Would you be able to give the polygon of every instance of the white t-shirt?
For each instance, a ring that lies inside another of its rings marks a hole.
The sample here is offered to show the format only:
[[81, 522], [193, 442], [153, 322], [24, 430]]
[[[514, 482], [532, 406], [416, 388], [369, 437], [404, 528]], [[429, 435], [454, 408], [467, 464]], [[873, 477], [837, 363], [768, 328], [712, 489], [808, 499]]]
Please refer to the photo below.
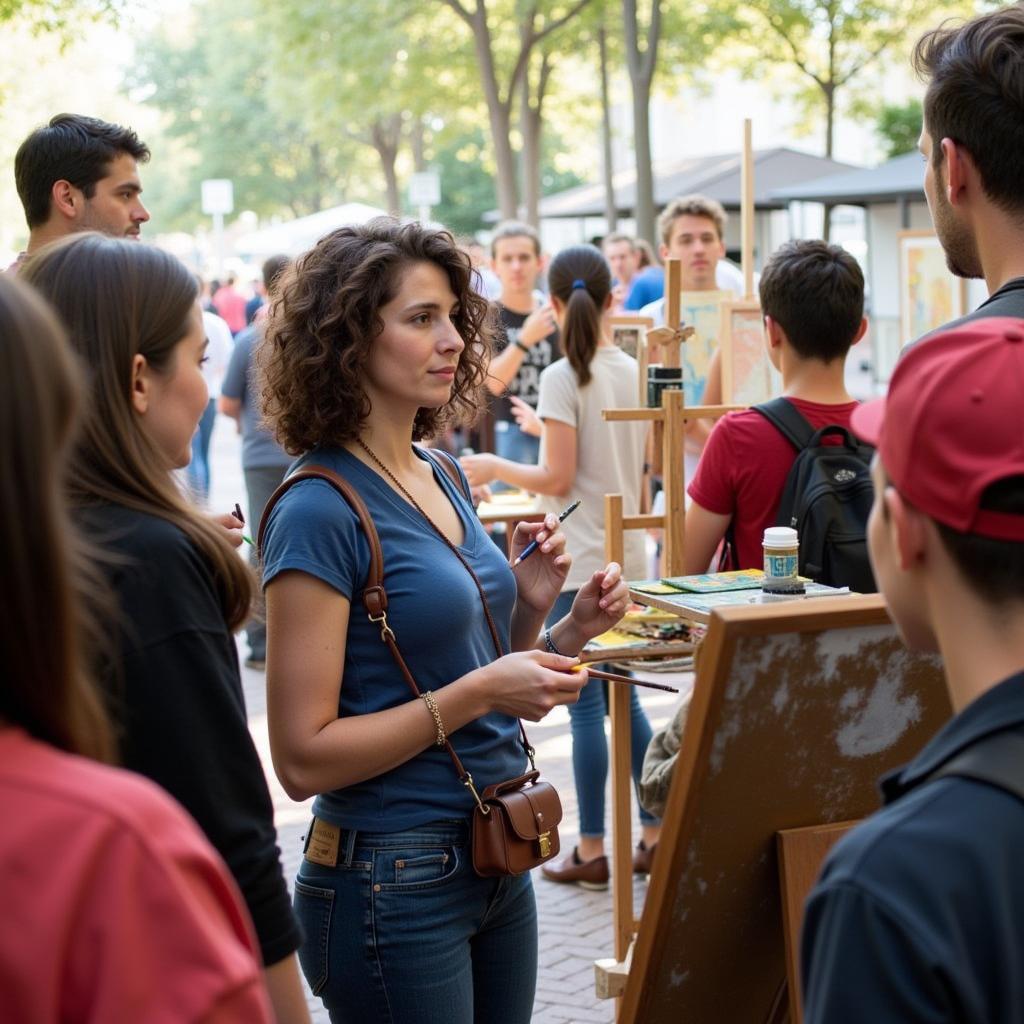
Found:
[[227, 323], [218, 315], [204, 310], [202, 316], [208, 344], [206, 351], [207, 362], [203, 364], [202, 372], [207, 384], [210, 400], [215, 400], [220, 393], [222, 384], [233, 349], [233, 338]]
[[[645, 443], [649, 424], [645, 422], [606, 422], [601, 415], [603, 409], [635, 407], [638, 393], [638, 368], [636, 360], [614, 346], [598, 348], [591, 363], [591, 381], [582, 388], [568, 360], [562, 357], [541, 373], [537, 413], [542, 420], [555, 420], [573, 426], [577, 432], [577, 472], [568, 498], [540, 497], [541, 509], [557, 513], [579, 497], [583, 504], [561, 525], [573, 563], [562, 591], [577, 590], [605, 565], [604, 495], [622, 493], [625, 515], [638, 514]], [[645, 573], [644, 531], [626, 531], [624, 574], [631, 579], [641, 579]], [[540, 464], [545, 460], [546, 431], [541, 443]]]

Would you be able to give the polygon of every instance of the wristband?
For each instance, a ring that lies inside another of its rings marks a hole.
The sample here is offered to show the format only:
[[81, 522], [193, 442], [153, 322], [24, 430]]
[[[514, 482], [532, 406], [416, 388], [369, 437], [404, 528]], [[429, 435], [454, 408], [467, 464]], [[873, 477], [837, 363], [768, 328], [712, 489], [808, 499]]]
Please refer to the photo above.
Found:
[[555, 645], [553, 642], [550, 628], [544, 630], [543, 636], [545, 649], [549, 652], [559, 656], [566, 657]]
[[518, 349], [525, 354], [529, 354], [530, 348], [520, 341], [522, 340], [516, 339], [513, 344]]

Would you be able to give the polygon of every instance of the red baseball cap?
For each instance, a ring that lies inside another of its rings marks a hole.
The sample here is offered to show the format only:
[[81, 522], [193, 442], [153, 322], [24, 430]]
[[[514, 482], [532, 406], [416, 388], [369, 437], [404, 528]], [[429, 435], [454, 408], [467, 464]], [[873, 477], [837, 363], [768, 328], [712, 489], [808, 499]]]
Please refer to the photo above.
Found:
[[1000, 540], [1024, 542], [1024, 516], [981, 509], [980, 504], [985, 488], [1002, 479], [1024, 474], [1024, 320], [1004, 317], [975, 320], [939, 333], [913, 347], [898, 364], [890, 382], [887, 397], [857, 407], [850, 422], [855, 435], [876, 446], [887, 476], [904, 498], [929, 517], [956, 530]]

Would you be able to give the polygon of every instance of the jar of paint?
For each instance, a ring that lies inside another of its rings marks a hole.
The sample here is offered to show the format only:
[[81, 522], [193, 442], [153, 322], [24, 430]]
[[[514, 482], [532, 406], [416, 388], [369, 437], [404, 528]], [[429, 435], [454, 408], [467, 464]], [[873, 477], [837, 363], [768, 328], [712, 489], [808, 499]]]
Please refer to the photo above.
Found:
[[660, 408], [662, 403], [662, 392], [666, 390], [681, 390], [683, 386], [683, 372], [681, 367], [668, 367], [660, 365], [650, 365], [648, 369], [647, 392], [647, 405], [651, 408]]
[[764, 566], [764, 577], [762, 585], [763, 592], [776, 594], [799, 593], [804, 592], [804, 583], [800, 580], [798, 571], [799, 557], [799, 543], [797, 530], [787, 527], [773, 527], [765, 529], [763, 540]]

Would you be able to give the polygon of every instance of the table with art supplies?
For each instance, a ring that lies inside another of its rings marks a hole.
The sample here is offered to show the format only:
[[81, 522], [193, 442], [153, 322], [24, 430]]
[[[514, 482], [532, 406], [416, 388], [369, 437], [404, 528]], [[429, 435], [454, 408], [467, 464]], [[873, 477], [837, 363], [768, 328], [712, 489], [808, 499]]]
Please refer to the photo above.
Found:
[[763, 571], [750, 569], [730, 572], [700, 574], [631, 582], [629, 586], [631, 599], [637, 604], [660, 610], [683, 619], [707, 624], [713, 609], [850, 595], [850, 588], [834, 588], [801, 577], [802, 591], [784, 594], [770, 593], [763, 591], [765, 576]]

